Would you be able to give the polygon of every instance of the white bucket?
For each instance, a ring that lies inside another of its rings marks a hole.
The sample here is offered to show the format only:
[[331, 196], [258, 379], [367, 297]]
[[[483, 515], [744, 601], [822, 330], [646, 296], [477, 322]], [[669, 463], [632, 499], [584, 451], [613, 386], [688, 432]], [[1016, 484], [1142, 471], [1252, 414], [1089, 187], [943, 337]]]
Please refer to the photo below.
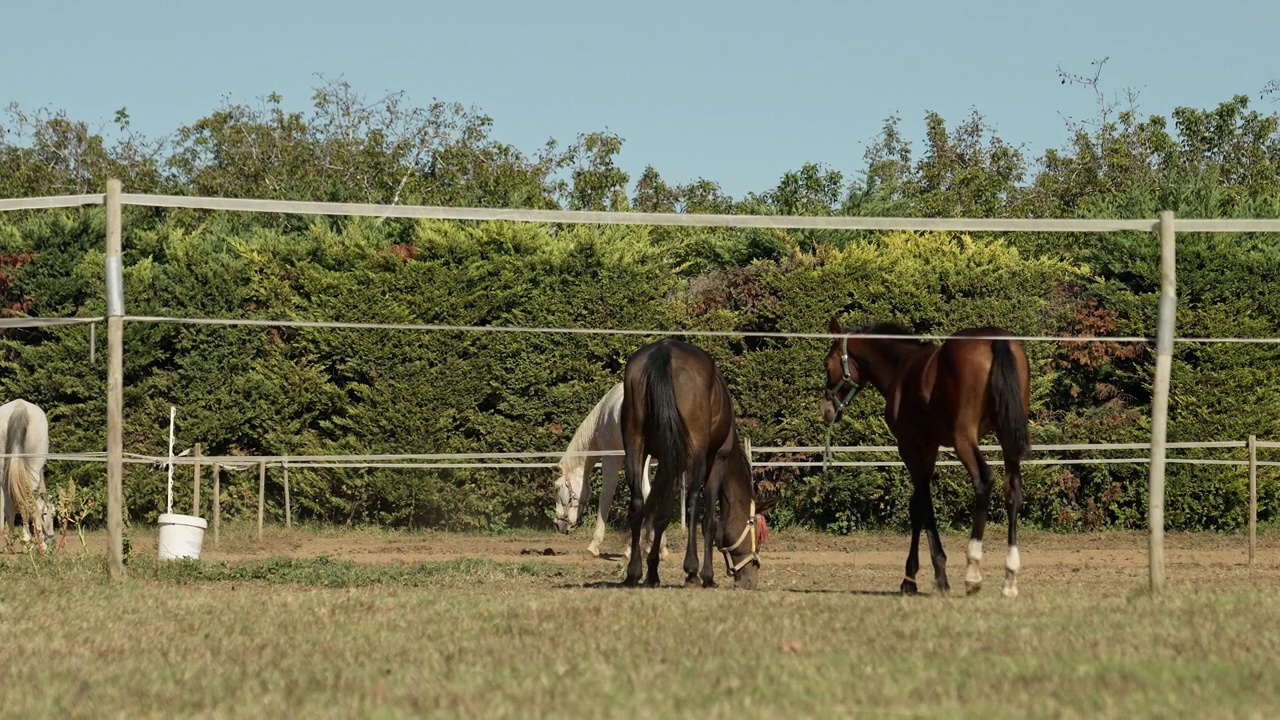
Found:
[[166, 513], [158, 516], [159, 532], [158, 555], [161, 560], [168, 559], [187, 558], [198, 559], [201, 552], [204, 532], [207, 527], [207, 521], [200, 517], [180, 514]]

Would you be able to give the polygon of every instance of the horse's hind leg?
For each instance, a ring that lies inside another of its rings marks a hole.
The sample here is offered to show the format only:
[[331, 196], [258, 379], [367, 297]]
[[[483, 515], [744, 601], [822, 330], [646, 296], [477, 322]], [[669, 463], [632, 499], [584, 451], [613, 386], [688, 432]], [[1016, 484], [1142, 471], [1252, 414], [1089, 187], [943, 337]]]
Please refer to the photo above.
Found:
[[[642, 547], [648, 550], [652, 545], [655, 538], [653, 534], [654, 530], [653, 517], [649, 516], [644, 525], [642, 539]], [[646, 456], [643, 466], [642, 478], [643, 490], [643, 494], [647, 500], [651, 487], [649, 476], [651, 456]], [[660, 544], [661, 550], [661, 557], [665, 558], [668, 552], [665, 546], [665, 540]]]
[[[648, 516], [652, 519], [654, 535], [648, 554], [648, 575], [646, 579], [646, 585], [650, 587], [656, 587], [660, 585], [659, 574], [659, 566], [662, 555], [661, 544], [665, 531], [669, 523], [672, 510], [673, 494], [666, 489], [670, 486], [660, 482], [664, 489], [649, 503], [651, 510]], [[666, 482], [673, 482], [676, 480], [668, 478]]]
[[682, 491], [687, 495], [688, 514], [683, 521], [687, 530], [686, 547], [686, 554], [683, 566], [686, 576], [686, 586], [690, 587], [699, 584], [698, 573], [699, 566], [697, 548], [698, 537], [697, 530], [697, 520], [701, 487], [689, 485], [686, 473]]
[[7, 553], [11, 551], [12, 532], [15, 524], [16, 516], [14, 505], [8, 491], [7, 478], [4, 473], [0, 471], [0, 528], [3, 532], [3, 542], [0, 546], [3, 552]]
[[976, 441], [967, 438], [962, 440], [957, 439], [955, 447], [958, 458], [968, 471], [974, 483], [975, 491], [975, 503], [973, 513], [973, 525], [967, 551], [967, 564], [965, 580], [967, 593], [972, 594], [981, 590], [982, 580], [980, 566], [983, 553], [982, 548], [993, 483], [990, 468], [982, 458]]
[[1023, 483], [1018, 460], [1007, 464], [1005, 493], [1008, 516], [1008, 552], [1006, 560], [1006, 571], [1003, 592], [1004, 597], [1013, 598], [1017, 596], [1017, 575], [1020, 570], [1020, 556], [1017, 544], [1017, 524], [1023, 497]]
[[[661, 541], [659, 544], [661, 554], [661, 558], [665, 559], [669, 555], [669, 551], [665, 534], [661, 537]], [[649, 462], [649, 458], [646, 458], [645, 465], [645, 471], [644, 476], [647, 483], [648, 474], [650, 465]], [[679, 478], [672, 478], [671, 482], [677, 482]], [[657, 539], [655, 535], [655, 543]]]
[[630, 543], [630, 553], [624, 585], [635, 586], [640, 582], [643, 568], [640, 547], [641, 526], [644, 518], [645, 503], [641, 483], [641, 466], [644, 460], [643, 441], [638, 423], [636, 427], [628, 428], [624, 424], [624, 435], [625, 457], [624, 466], [630, 494], [628, 521], [631, 532]]

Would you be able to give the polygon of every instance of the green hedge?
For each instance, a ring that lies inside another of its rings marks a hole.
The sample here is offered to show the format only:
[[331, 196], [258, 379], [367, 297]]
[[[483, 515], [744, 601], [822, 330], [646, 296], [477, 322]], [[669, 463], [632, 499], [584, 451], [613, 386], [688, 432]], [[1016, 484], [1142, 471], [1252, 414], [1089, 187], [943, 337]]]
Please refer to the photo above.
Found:
[[[126, 294], [130, 314], [306, 319], [545, 327], [821, 331], [833, 313], [850, 322], [893, 317], [919, 332], [940, 333], [991, 322], [1021, 334], [1148, 333], [1154, 314], [1154, 282], [1119, 284], [1115, 265], [1101, 269], [1036, 250], [1036, 242], [938, 233], [864, 235], [840, 248], [783, 233], [723, 232], [436, 222], [312, 221], [293, 226], [244, 228], [234, 217], [158, 217], [141, 213], [126, 220]], [[651, 338], [615, 335], [209, 327], [130, 323], [126, 332], [126, 451], [164, 454], [170, 403], [179, 407], [179, 447], [201, 441], [207, 454], [324, 454], [562, 450], [584, 414], [619, 377], [627, 355]], [[296, 513], [322, 522], [473, 529], [547, 525], [552, 499], [547, 471], [294, 469], [291, 474]], [[1145, 441], [1152, 359], [1146, 346], [1032, 343], [1026, 345], [1033, 369], [1033, 437], [1036, 442]], [[819, 416], [824, 340], [696, 337], [720, 361], [736, 397], [742, 431], [757, 445], [822, 445], [827, 428]], [[1176, 357], [1170, 435], [1175, 441], [1274, 437], [1280, 417], [1270, 345], [1183, 345]], [[50, 315], [102, 313], [101, 209], [34, 213], [0, 219], [0, 252], [15, 258], [3, 291], [33, 301], [27, 312]], [[47, 408], [56, 451], [90, 451], [104, 447], [104, 333], [99, 332], [98, 365], [88, 364], [87, 327], [8, 331], [3, 340], [3, 393], [28, 398]], [[1180, 333], [1274, 335], [1280, 320], [1267, 286], [1277, 255], [1265, 245], [1190, 239], [1183, 253]], [[762, 491], [782, 494], [777, 521], [834, 531], [906, 525], [908, 481], [902, 469], [774, 469], [758, 472]], [[1146, 465], [1027, 466], [1025, 516], [1030, 524], [1053, 529], [1144, 526]], [[1238, 528], [1246, 521], [1243, 468], [1176, 465], [1169, 469], [1167, 516], [1172, 529]], [[835, 431], [834, 444], [891, 444], [878, 393], [863, 393]], [[935, 492], [942, 522], [967, 527], [973, 492], [961, 467], [943, 467]], [[130, 517], [149, 520], [164, 508], [164, 473], [131, 465], [126, 478]], [[104, 479], [101, 466], [54, 462], [50, 480], [70, 478], [100, 496]], [[249, 513], [257, 498], [253, 478], [231, 475], [223, 512]], [[1261, 519], [1273, 519], [1280, 497], [1264, 482]], [[268, 500], [278, 516], [283, 493], [273, 480]], [[1149, 278], [1152, 257], [1131, 260]]]

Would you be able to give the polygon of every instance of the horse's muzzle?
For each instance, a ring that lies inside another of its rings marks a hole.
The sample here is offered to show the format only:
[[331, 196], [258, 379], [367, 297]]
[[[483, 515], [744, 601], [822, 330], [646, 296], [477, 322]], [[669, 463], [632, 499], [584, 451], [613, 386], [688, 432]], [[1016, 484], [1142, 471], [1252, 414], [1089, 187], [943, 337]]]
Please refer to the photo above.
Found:
[[839, 418], [839, 414], [831, 400], [825, 397], [820, 400], [820, 410], [823, 420], [828, 423], [834, 423]]

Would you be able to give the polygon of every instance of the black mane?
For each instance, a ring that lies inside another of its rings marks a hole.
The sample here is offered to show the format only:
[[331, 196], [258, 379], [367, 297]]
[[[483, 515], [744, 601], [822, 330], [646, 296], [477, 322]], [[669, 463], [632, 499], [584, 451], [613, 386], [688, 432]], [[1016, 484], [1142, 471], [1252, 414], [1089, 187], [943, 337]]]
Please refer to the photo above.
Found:
[[[914, 331], [895, 321], [875, 321], [858, 326], [846, 328], [847, 332], [854, 334], [899, 335], [908, 336], [915, 335]], [[911, 337], [903, 337], [897, 342], [911, 343], [921, 345], [930, 344], [926, 341]]]

